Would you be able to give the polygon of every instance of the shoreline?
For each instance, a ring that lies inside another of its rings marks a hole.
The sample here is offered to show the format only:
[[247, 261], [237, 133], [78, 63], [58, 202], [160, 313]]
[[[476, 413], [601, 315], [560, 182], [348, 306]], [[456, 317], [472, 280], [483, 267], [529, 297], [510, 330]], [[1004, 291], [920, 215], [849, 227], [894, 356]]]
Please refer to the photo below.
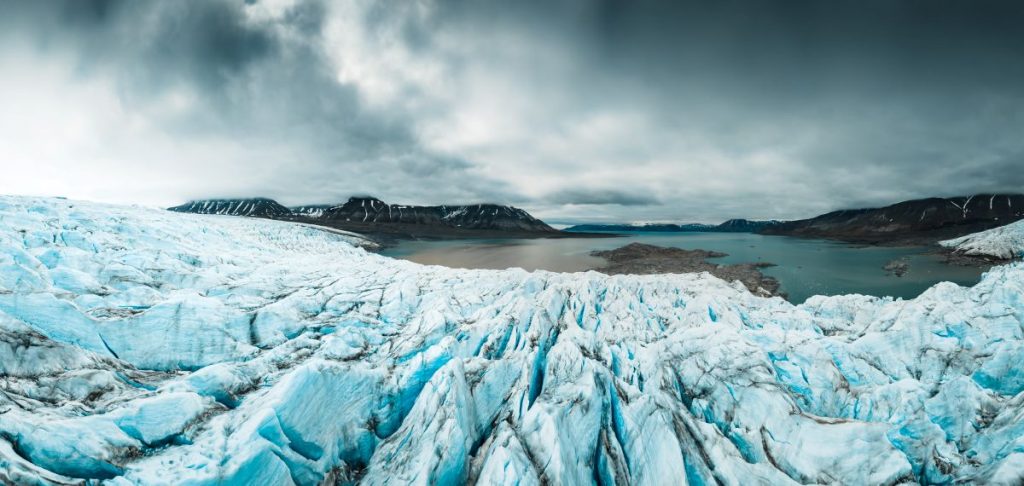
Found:
[[337, 224], [312, 223], [302, 220], [295, 219], [286, 221], [307, 224], [358, 234], [377, 243], [376, 251], [396, 246], [403, 241], [485, 240], [494, 239], [564, 239], [619, 238], [627, 236], [619, 233], [585, 233], [567, 232], [559, 230], [549, 232], [485, 229], [466, 229], [455, 227], [446, 227], [395, 223], [381, 224], [367, 224], [359, 223]]

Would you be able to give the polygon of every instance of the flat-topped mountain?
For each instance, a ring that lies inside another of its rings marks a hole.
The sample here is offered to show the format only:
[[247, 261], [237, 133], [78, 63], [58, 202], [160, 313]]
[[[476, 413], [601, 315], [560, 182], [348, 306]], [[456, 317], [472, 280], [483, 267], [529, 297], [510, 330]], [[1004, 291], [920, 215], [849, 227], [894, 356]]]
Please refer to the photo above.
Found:
[[307, 205], [288, 208], [268, 198], [198, 200], [168, 209], [180, 212], [257, 217], [305, 222], [389, 238], [501, 236], [555, 236], [563, 234], [520, 208], [491, 204], [423, 206], [389, 204], [374, 197], [353, 197], [341, 205]]
[[327, 209], [320, 218], [326, 220], [365, 223], [394, 223], [450, 226], [466, 229], [482, 229], [551, 232], [558, 231], [519, 208], [494, 204], [423, 206], [388, 204], [376, 198], [364, 197], [352, 197], [345, 204]]
[[268, 218], [283, 218], [291, 215], [293, 211], [271, 199], [265, 198], [246, 198], [244, 199], [212, 199], [191, 201], [183, 205], [167, 208], [172, 211], [191, 213], [257, 217]]
[[743, 219], [731, 219], [720, 224], [716, 225], [695, 223], [685, 224], [656, 223], [638, 224], [586, 224], [576, 225], [565, 229], [565, 231], [576, 232], [596, 231], [603, 232], [755, 232], [768, 226], [777, 225], [779, 221], [755, 221]]
[[1008, 224], [1024, 218], [1024, 195], [991, 194], [948, 198], [931, 198], [906, 201], [883, 207], [835, 211], [812, 218], [785, 222], [763, 228], [759, 233], [794, 236], [827, 238], [866, 243], [933, 243], [942, 239], [952, 238]]

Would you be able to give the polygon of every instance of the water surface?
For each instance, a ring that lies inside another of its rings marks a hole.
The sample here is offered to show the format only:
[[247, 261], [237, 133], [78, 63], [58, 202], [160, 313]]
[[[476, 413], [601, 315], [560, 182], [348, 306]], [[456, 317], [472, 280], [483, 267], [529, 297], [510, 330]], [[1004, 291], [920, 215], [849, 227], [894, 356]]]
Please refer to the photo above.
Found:
[[[913, 298], [937, 282], [948, 281], [963, 285], [972, 285], [978, 281], [982, 271], [978, 268], [947, 265], [936, 255], [929, 255], [927, 247], [860, 247], [838, 242], [743, 233], [634, 233], [620, 238], [510, 239], [427, 241], [406, 241], [380, 252], [385, 255], [425, 264], [441, 265], [456, 268], [498, 269], [518, 267], [530, 270], [540, 269], [563, 272], [583, 271], [605, 265], [604, 259], [588, 255], [591, 251], [612, 249], [634, 242], [688, 249], [700, 249], [724, 252], [730, 256], [710, 260], [719, 263], [771, 262], [779, 266], [763, 269], [764, 273], [778, 279], [791, 301], [799, 303], [816, 294], [832, 295], [854, 293], [907, 298]], [[882, 267], [897, 257], [909, 260], [909, 271], [901, 277], [886, 274]]]

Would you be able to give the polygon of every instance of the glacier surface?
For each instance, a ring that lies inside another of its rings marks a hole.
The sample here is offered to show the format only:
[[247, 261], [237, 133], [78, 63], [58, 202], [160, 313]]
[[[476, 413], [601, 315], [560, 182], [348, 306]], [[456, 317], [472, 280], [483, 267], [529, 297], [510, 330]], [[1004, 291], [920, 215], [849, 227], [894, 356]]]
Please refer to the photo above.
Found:
[[1020, 485], [1024, 476], [1024, 263], [995, 267], [972, 288], [942, 282], [911, 301], [856, 295], [812, 298], [802, 305], [752, 295], [741, 286], [704, 274], [640, 276], [448, 269], [389, 259], [360, 250], [357, 237], [276, 221], [207, 216], [53, 199], [0, 197], [0, 483], [25, 484], [698, 484], [871, 484], [977, 482]]
[[940, 242], [941, 245], [951, 249], [955, 252], [975, 256], [992, 257], [1005, 260], [1024, 257], [1024, 219], [1007, 225], [949, 240]]

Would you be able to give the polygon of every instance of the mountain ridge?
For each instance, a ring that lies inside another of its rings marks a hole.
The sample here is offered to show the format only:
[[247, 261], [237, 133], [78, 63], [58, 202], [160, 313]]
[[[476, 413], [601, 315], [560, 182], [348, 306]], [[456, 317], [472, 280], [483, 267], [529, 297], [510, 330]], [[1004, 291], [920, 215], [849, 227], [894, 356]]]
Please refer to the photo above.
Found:
[[467, 205], [446, 205], [426, 206], [389, 204], [375, 197], [359, 196], [340, 204], [317, 204], [296, 206], [289, 208], [269, 198], [201, 199], [167, 209], [171, 211], [190, 213], [256, 217], [303, 222], [374, 235], [385, 238], [433, 238], [512, 235], [519, 236], [553, 236], [563, 234], [522, 209], [511, 206], [486, 203]]
[[584, 224], [571, 226], [563, 230], [568, 232], [583, 231], [628, 232], [664, 232], [668, 233], [683, 232], [754, 232], [761, 228], [781, 223], [773, 220], [761, 221], [742, 219], [729, 219], [717, 225], [698, 223], [675, 224], [671, 223], [648, 223], [640, 225], [634, 224]]
[[927, 198], [904, 201], [881, 207], [838, 210], [805, 219], [788, 221], [760, 229], [761, 234], [833, 239], [868, 244], [932, 244], [940, 240], [958, 237], [1011, 223], [1024, 218], [1024, 194], [978, 194], [948, 198]]
[[291, 210], [272, 199], [260, 197], [252, 198], [234, 198], [194, 200], [181, 205], [167, 208], [172, 211], [199, 214], [208, 214], [242, 216], [272, 218], [286, 216], [292, 214]]

